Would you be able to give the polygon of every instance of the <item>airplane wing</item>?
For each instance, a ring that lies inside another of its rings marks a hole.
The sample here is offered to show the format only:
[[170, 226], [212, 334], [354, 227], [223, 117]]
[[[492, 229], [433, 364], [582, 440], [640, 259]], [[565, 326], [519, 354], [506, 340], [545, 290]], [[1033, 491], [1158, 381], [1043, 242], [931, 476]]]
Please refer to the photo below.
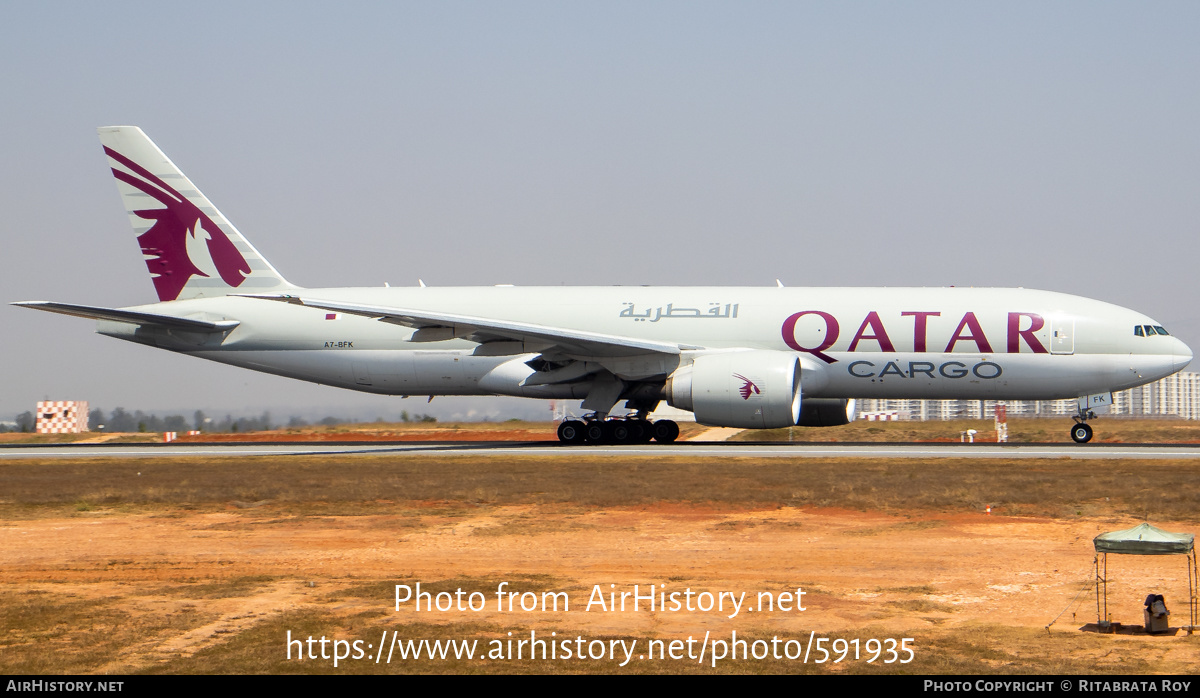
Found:
[[145, 326], [155, 326], [170, 329], [204, 333], [228, 332], [238, 326], [241, 322], [234, 320], [208, 321], [135, 311], [43, 301], [12, 302], [13, 305], [78, 317], [127, 323]]
[[[267, 295], [237, 294], [245, 297], [276, 301], [377, 319], [381, 321], [430, 332], [432, 339], [464, 338], [481, 343], [500, 340], [519, 341], [544, 348], [536, 350], [543, 352], [557, 350], [564, 354], [576, 357], [623, 357], [650, 354], [679, 355], [683, 350], [702, 349], [703, 347], [589, 332], [527, 323], [429, 311], [382, 306], [375, 306], [286, 295]], [[445, 330], [445, 336], [436, 334], [438, 330]], [[421, 340], [414, 334], [415, 341]]]

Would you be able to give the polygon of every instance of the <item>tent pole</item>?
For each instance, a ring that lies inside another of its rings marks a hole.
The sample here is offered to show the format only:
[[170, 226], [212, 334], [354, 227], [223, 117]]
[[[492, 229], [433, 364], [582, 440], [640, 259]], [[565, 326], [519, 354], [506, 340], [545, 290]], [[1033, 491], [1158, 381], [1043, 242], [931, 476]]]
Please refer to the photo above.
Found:
[[1188, 629], [1188, 635], [1193, 634], [1197, 621], [1197, 586], [1200, 585], [1200, 579], [1197, 578], [1197, 565], [1195, 548], [1193, 547], [1187, 560], [1189, 567], [1189, 589], [1190, 623]]
[[1103, 574], [1102, 578], [1103, 590], [1103, 622], [1108, 623], [1109, 619], [1109, 615], [1107, 612], [1107, 551], [1103, 555]]

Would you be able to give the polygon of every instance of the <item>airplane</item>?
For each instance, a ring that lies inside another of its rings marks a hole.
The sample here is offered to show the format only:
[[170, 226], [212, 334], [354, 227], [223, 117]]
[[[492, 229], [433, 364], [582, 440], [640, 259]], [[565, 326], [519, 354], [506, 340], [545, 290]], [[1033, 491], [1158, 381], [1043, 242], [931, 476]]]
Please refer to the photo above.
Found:
[[[1010, 400], [1078, 399], [1071, 439], [1084, 444], [1094, 436], [1089, 421], [1106, 412], [1114, 392], [1158, 380], [1184, 368], [1193, 359], [1190, 348], [1147, 315], [1108, 303], [1058, 292], [1016, 288], [821, 288], [765, 287], [426, 287], [304, 288], [288, 282], [137, 126], [110, 126], [97, 130], [160, 302], [119, 308], [42, 301], [17, 302], [13, 305], [93, 319], [100, 334], [234, 366], [349, 389], [388, 395], [497, 395], [560, 400], [580, 399], [587, 416], [560, 422], [556, 435], [565, 443], [672, 442], [680, 433], [675, 421], [649, 418], [661, 402], [692, 413], [704, 425], [758, 429], [845, 425], [854, 419], [856, 398]], [[629, 415], [612, 415], [621, 400]]]

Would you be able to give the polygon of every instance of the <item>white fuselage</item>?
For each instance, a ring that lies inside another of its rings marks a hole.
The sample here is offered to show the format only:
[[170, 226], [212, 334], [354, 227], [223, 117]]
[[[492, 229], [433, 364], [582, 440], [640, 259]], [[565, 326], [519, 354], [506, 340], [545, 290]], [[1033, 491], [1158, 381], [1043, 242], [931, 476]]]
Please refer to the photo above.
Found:
[[[1157, 380], [1183, 368], [1193, 357], [1189, 348], [1174, 336], [1135, 336], [1135, 328], [1159, 323], [1133, 310], [1077, 296], [1029, 289], [955, 288], [558, 287], [304, 289], [305, 295], [332, 301], [450, 313], [676, 344], [684, 349], [678, 356], [571, 356], [574, 360], [595, 361], [625, 381], [660, 381], [698, 354], [751, 349], [793, 352], [801, 358], [803, 395], [824, 398], [1056, 399], [1124, 389]], [[535, 370], [526, 364], [545, 348], [518, 340], [480, 344], [450, 337], [434, 341], [414, 341], [415, 329], [370, 318], [240, 296], [217, 296], [139, 306], [136, 310], [211, 321], [236, 319], [240, 324], [226, 335], [196, 334], [100, 320], [98, 332], [224, 363], [313, 382], [376, 393], [404, 395], [505, 395], [545, 398], [585, 398], [591, 384], [585, 381], [523, 386]]]

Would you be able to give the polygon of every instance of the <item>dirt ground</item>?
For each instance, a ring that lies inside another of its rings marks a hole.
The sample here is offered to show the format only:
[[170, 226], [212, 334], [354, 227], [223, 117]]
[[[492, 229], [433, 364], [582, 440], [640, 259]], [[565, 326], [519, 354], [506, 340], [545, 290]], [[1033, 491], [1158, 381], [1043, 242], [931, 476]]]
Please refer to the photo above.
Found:
[[[1180, 632], [1153, 637], [1131, 632], [1101, 636], [1085, 627], [1096, 620], [1091, 538], [1138, 522], [1109, 516], [1064, 519], [896, 509], [881, 511], [662, 501], [634, 506], [579, 506], [557, 502], [464, 507], [442, 502], [372, 502], [372, 507], [311, 513], [266, 501], [229, 501], [224, 506], [80, 507], [7, 517], [0, 523], [0, 633], [0, 671], [22, 673], [89, 673], [261, 671], [814, 671], [1195, 673], [1200, 667], [1200, 637]], [[714, 638], [811, 638], [914, 638], [912, 665], [854, 662], [720, 662], [715, 668], [692, 660], [616, 663], [375, 664], [365, 661], [286, 660], [286, 635], [379, 643], [381, 634], [398, 628], [408, 637], [493, 640], [556, 633], [564, 637], [661, 639]], [[1115, 622], [1140, 626], [1145, 593], [1164, 593], [1176, 628], [1187, 623], [1187, 572], [1183, 557], [1109, 557], [1109, 612]], [[634, 584], [674, 592], [746, 592], [746, 608], [730, 619], [730, 611], [657, 611], [587, 607], [594, 589], [632, 592]], [[394, 585], [420, 582], [426, 591], [479, 591], [488, 602], [481, 612], [394, 610]], [[568, 591], [569, 611], [496, 612], [495, 590], [501, 581], [512, 591]], [[793, 592], [800, 588], [805, 611], [750, 610], [760, 592]], [[1167, 530], [1192, 530], [1195, 523], [1156, 521]]]

